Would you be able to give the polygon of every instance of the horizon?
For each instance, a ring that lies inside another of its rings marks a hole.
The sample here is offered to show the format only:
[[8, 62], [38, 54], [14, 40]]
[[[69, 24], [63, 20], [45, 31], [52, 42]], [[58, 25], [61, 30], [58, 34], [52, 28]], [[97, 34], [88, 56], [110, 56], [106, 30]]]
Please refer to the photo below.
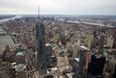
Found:
[[[94, 15], [90, 14], [92, 15], [87, 14], [89, 15], [85, 14], [40, 14], [40, 16], [46, 15], [50, 16], [48, 15], [53, 16], [58, 16], [56, 15], [61, 16], [116, 16], [116, 15], [98, 15], [100, 14], [96, 15], [92, 14]], [[39, 14], [0, 14], [1, 15], [33, 15], [37, 16]]]

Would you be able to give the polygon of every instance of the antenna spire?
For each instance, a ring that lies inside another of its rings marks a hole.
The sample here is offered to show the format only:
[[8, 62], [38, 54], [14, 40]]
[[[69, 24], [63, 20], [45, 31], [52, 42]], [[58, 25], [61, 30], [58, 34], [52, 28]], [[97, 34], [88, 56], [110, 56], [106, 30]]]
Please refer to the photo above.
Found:
[[40, 6], [38, 4], [38, 20], [40, 17]]

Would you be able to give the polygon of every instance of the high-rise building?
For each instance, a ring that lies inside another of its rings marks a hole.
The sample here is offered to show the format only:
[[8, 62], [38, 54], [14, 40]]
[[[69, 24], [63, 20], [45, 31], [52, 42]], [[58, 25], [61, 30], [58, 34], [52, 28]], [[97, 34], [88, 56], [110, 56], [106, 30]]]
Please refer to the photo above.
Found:
[[114, 41], [113, 44], [113, 48], [116, 48], [116, 34], [115, 36], [116, 31], [116, 27], [113, 27], [112, 29]]
[[47, 72], [47, 64], [46, 66], [47, 61], [47, 57], [45, 49], [45, 39], [44, 41], [45, 37], [44, 39], [45, 33], [45, 29], [44, 24], [40, 23], [37, 23], [36, 26], [36, 32], [37, 46], [37, 51], [38, 51], [37, 55], [37, 59], [38, 63], [37, 68], [40, 74], [46, 74]]

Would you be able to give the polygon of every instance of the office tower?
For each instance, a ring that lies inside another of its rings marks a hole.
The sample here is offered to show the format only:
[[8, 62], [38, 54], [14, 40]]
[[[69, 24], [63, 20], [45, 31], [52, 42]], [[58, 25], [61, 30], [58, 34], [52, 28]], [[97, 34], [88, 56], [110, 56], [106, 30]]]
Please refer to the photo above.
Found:
[[46, 66], [47, 61], [47, 57], [45, 49], [45, 39], [44, 41], [45, 29], [44, 24], [40, 23], [37, 23], [36, 26], [36, 32], [37, 46], [37, 59], [38, 63], [37, 68], [40, 74], [46, 74], [47, 72], [47, 64]]
[[89, 64], [88, 73], [88, 78], [90, 78], [97, 77], [102, 78], [104, 65], [105, 63], [105, 59], [107, 58], [103, 57], [98, 58], [94, 55], [92, 55], [91, 59], [91, 63]]
[[103, 45], [104, 47], [104, 35], [101, 35], [100, 37], [100, 41], [98, 53], [95, 54], [91, 56], [91, 61], [88, 68], [88, 78], [94, 78], [92, 77], [98, 78], [102, 78], [103, 74], [104, 65], [106, 60], [106, 58], [103, 54], [104, 50], [103, 47], [104, 49]]
[[116, 27], [113, 27], [112, 29], [114, 41], [113, 44], [113, 48], [116, 48], [116, 34], [115, 36], [116, 31]]

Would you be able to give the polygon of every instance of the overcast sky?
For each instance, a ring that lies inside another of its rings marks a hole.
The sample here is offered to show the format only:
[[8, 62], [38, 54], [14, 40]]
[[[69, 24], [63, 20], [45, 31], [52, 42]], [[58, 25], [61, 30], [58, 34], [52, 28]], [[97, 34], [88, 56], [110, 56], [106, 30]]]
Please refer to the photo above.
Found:
[[78, 15], [116, 15], [116, 0], [0, 0], [0, 14], [28, 14], [26, 13], [31, 14], [35, 14], [39, 11], [37, 11], [38, 5], [39, 3], [40, 9], [40, 13], [43, 14], [65, 14], [69, 15], [69, 14], [73, 15], [71, 14]]

